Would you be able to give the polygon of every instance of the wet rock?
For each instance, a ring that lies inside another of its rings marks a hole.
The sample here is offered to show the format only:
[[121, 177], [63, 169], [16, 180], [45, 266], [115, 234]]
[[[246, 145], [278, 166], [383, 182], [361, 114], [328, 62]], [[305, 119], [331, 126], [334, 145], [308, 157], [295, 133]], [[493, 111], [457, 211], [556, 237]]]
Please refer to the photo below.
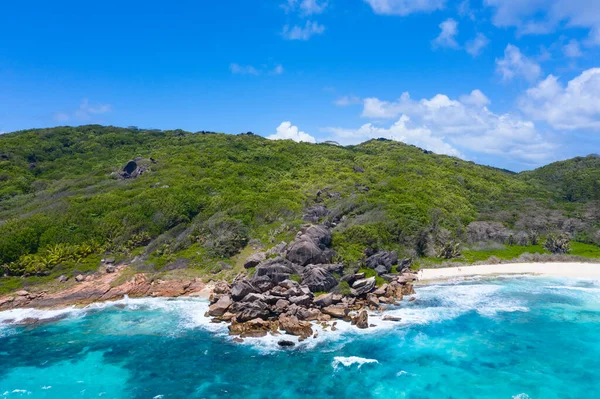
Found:
[[352, 285], [351, 291], [352, 295], [358, 297], [366, 294], [374, 290], [376, 285], [375, 277], [370, 277], [372, 278], [368, 278], [355, 281]]
[[307, 338], [313, 335], [312, 324], [306, 321], [300, 321], [296, 316], [292, 316], [285, 314], [279, 315], [279, 324], [280, 328], [290, 335], [294, 335], [298, 336], [302, 338]]
[[223, 295], [218, 301], [211, 305], [209, 307], [208, 315], [213, 317], [218, 316], [223, 316], [227, 311], [232, 303], [232, 298], [228, 295]]
[[232, 286], [231, 293], [232, 298], [236, 301], [238, 301], [242, 299], [251, 293], [258, 293], [258, 291], [248, 280], [242, 280], [237, 282]]
[[403, 286], [402, 287], [402, 294], [405, 295], [415, 295], [415, 291], [413, 285], [411, 284], [407, 284]]
[[402, 319], [399, 317], [392, 316], [388, 315], [385, 315], [382, 319], [382, 320], [387, 321], [400, 322]]
[[369, 327], [367, 310], [362, 309], [359, 313], [352, 321], [358, 328], [363, 329], [367, 328]]
[[294, 345], [296, 344], [292, 341], [286, 340], [280, 340], [279, 342], [278, 340], [278, 345], [282, 347], [286, 347], [287, 348], [296, 346]]
[[245, 261], [243, 266], [247, 269], [255, 267], [266, 259], [266, 254], [263, 252], [259, 252], [249, 256]]
[[230, 335], [239, 335], [242, 337], [261, 337], [266, 336], [270, 332], [277, 332], [277, 323], [260, 319], [254, 319], [243, 322], [234, 319], [229, 327], [229, 331]]
[[310, 266], [306, 267], [302, 275], [302, 284], [306, 285], [312, 292], [319, 292], [328, 291], [337, 285], [338, 283], [333, 274], [328, 271], [324, 268], [317, 266]]

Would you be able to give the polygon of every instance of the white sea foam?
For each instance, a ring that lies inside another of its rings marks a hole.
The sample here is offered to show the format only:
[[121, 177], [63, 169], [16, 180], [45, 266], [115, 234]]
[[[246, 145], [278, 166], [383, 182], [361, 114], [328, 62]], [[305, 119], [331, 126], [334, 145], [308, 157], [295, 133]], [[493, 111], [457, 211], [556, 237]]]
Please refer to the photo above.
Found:
[[340, 365], [346, 367], [350, 367], [353, 365], [357, 364], [359, 369], [365, 364], [379, 363], [378, 360], [359, 357], [355, 356], [345, 357], [341, 357], [337, 356], [339, 357], [334, 357], [332, 364], [332, 366], [336, 372], [339, 369]]

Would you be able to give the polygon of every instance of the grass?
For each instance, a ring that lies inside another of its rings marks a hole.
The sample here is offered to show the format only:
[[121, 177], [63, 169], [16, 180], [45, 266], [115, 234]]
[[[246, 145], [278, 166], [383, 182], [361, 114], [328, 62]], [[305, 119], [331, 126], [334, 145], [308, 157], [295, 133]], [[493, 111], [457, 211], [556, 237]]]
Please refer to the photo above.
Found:
[[518, 246], [507, 246], [503, 249], [498, 249], [479, 251], [466, 250], [462, 252], [462, 257], [457, 260], [469, 263], [474, 263], [480, 261], [485, 261], [493, 256], [501, 260], [509, 260], [518, 258], [521, 255], [525, 253], [549, 253], [540, 245]]

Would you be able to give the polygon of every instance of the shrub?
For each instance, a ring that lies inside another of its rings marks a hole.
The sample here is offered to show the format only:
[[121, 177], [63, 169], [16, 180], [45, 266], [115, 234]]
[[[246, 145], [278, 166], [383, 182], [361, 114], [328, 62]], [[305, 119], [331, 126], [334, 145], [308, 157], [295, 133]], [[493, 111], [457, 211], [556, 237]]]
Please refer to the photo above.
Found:
[[563, 233], [558, 235], [554, 234], [549, 235], [544, 243], [544, 248], [553, 254], [566, 254], [571, 251], [570, 238], [567, 234]]
[[438, 248], [437, 257], [443, 259], [453, 259], [461, 256], [460, 247], [461, 243], [453, 240], [451, 240], [443, 244]]

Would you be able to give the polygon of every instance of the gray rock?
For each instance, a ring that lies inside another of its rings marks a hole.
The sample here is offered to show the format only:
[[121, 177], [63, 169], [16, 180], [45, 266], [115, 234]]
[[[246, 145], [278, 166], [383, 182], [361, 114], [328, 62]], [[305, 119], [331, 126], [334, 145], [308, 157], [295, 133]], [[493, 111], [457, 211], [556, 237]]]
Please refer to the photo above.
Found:
[[68, 281], [69, 279], [69, 277], [64, 275], [60, 275], [62, 276], [58, 277], [58, 281], [62, 283], [64, 283]]
[[215, 304], [210, 305], [208, 313], [209, 315], [214, 317], [223, 316], [230, 307], [232, 303], [231, 297], [227, 295], [223, 295]]
[[286, 311], [290, 305], [290, 302], [286, 300], [283, 299], [279, 299], [275, 304], [275, 309], [274, 309], [276, 313], [282, 313]]
[[78, 282], [83, 282], [85, 280], [85, 276], [84, 276], [81, 274], [80, 274], [76, 276], [75, 279]]
[[241, 300], [249, 294], [252, 293], [259, 293], [257, 289], [247, 280], [240, 280], [233, 285], [231, 291], [231, 295], [234, 300], [237, 301]]
[[261, 292], [264, 293], [268, 291], [275, 286], [276, 282], [272, 281], [270, 277], [266, 275], [262, 276], [254, 276], [252, 279], [252, 285], [256, 288]]
[[367, 267], [375, 270], [379, 275], [391, 272], [392, 267], [398, 263], [398, 254], [394, 251], [381, 251], [373, 255], [368, 258], [365, 263]]
[[311, 267], [306, 267], [302, 276], [302, 284], [306, 285], [313, 292], [317, 292], [328, 291], [337, 285], [338, 283], [334, 276], [330, 272], [325, 269], [318, 266], [309, 266]]
[[258, 301], [265, 302], [265, 296], [261, 294], [255, 293], [250, 293], [244, 297], [241, 301], [242, 302], [254, 302]]
[[116, 266], [113, 265], [113, 264], [109, 264], [105, 266], [105, 269], [106, 273], [112, 273], [116, 272]]
[[244, 268], [247, 268], [246, 269], [255, 267], [266, 259], [266, 254], [263, 252], [259, 252], [249, 256], [245, 261], [244, 264]]
[[287, 242], [282, 242], [271, 248], [266, 252], [266, 256], [269, 257], [277, 255], [280, 256], [284, 256], [286, 251], [287, 246]]
[[370, 277], [372, 278], [368, 278], [355, 281], [352, 285], [351, 292], [353, 296], [361, 296], [366, 294], [374, 290], [376, 286], [376, 282], [374, 277]]
[[303, 220], [313, 223], [317, 223], [321, 220], [320, 219], [328, 215], [329, 212], [325, 206], [321, 205], [317, 205], [307, 209], [306, 213], [302, 216]]
[[303, 296], [290, 297], [289, 300], [292, 304], [294, 304], [298, 306], [309, 306], [312, 302], [312, 297], [308, 295], [301, 295]]
[[236, 320], [239, 322], [244, 322], [258, 318], [265, 319], [270, 315], [270, 311], [268, 306], [265, 303], [258, 301], [254, 302], [235, 302], [230, 306], [230, 311], [236, 314]]
[[352, 274], [344, 275], [340, 280], [340, 281], [344, 281], [348, 283], [351, 287], [355, 281], [366, 278], [364, 273], [354, 273], [356, 274]]
[[262, 262], [257, 266], [255, 275], [256, 277], [267, 276], [276, 283], [286, 280], [293, 274], [298, 274], [301, 272], [301, 268], [288, 260], [278, 257], [273, 259], [269, 259]]
[[294, 347], [295, 345], [296, 344], [292, 341], [286, 340], [280, 340], [279, 342], [278, 340], [278, 345], [282, 347]]

